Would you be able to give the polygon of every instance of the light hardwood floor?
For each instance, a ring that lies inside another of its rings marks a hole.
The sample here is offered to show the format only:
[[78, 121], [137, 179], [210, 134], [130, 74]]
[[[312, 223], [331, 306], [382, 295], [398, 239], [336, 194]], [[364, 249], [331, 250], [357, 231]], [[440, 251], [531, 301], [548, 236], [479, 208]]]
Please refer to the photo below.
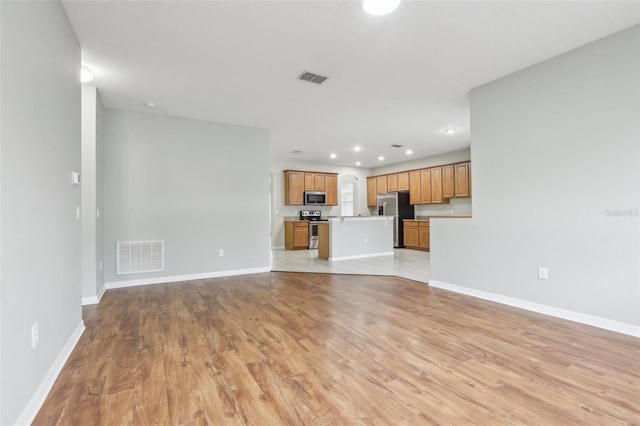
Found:
[[437, 289], [412, 281], [393, 277], [272, 272], [263, 274], [109, 290], [99, 305], [85, 308], [86, 330], [33, 424], [38, 425], [137, 425], [154, 424], [183, 425], [380, 424], [384, 425], [469, 424], [599, 425], [640, 423], [640, 339], [565, 321]]

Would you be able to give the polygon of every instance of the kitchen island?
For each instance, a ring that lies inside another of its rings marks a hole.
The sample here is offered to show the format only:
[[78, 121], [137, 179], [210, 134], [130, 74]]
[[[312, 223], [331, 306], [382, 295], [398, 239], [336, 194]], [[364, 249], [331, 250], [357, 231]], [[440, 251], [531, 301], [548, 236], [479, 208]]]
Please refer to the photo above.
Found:
[[345, 217], [330, 217], [327, 222], [318, 222], [318, 258], [332, 261], [336, 261], [381, 256], [393, 256], [393, 216], [347, 216]]

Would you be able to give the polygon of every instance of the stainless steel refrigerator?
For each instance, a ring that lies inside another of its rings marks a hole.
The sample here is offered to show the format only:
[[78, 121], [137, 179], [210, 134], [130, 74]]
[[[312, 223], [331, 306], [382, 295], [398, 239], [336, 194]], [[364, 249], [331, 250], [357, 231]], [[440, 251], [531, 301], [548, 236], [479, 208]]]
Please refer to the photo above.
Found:
[[394, 193], [380, 194], [377, 195], [377, 209], [378, 215], [390, 216], [394, 216], [394, 233], [394, 247], [399, 248], [404, 247], [403, 228], [403, 219], [414, 219], [414, 206], [409, 203], [409, 193], [405, 192], [392, 192]]

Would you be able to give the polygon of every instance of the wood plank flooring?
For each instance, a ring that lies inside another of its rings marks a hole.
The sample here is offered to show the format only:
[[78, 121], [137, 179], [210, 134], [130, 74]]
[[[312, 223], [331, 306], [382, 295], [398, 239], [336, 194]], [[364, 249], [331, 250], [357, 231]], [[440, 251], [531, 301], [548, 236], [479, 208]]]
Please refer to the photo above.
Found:
[[412, 281], [390, 277], [292, 273], [283, 272], [108, 290], [99, 305], [84, 308], [86, 329], [35, 420], [33, 425], [315, 425], [372, 424], [385, 425], [468, 424], [585, 425], [640, 424], [640, 339], [577, 324], [433, 288]]

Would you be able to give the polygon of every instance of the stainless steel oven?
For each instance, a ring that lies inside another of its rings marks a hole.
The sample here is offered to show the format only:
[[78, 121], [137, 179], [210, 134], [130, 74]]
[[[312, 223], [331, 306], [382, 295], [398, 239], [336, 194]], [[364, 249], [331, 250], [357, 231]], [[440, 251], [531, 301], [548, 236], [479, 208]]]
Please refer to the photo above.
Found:
[[305, 220], [309, 222], [309, 249], [318, 249], [318, 222], [322, 220], [321, 217], [321, 210], [304, 210], [300, 212], [300, 220]]

